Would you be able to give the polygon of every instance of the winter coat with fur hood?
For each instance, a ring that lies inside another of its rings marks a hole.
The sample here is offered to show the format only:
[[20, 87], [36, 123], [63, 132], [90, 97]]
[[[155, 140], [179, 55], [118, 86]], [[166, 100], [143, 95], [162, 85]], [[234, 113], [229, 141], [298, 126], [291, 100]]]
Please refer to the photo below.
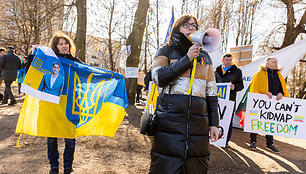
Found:
[[[269, 84], [268, 73], [267, 69], [264, 65], [260, 65], [260, 70], [254, 74], [250, 85], [250, 92], [255, 93], [264, 94], [268, 94], [269, 90]], [[289, 97], [289, 95], [287, 87], [284, 79], [280, 72], [281, 70], [280, 66], [277, 70], [277, 74], [280, 81], [284, 97]]]

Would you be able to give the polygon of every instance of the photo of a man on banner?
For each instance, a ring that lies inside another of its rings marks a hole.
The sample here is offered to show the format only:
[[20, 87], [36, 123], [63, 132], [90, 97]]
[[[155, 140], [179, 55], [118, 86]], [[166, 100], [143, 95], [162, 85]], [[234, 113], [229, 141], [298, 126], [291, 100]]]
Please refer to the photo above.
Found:
[[27, 73], [21, 88], [21, 91], [32, 96], [42, 100], [58, 104], [60, 99], [61, 94], [63, 89], [64, 81], [64, 74], [63, 67], [59, 60], [51, 48], [41, 46], [37, 48], [36, 47], [34, 52], [35, 56]]
[[52, 73], [50, 73], [44, 74], [43, 78], [39, 86], [38, 90], [42, 91], [43, 92], [58, 96], [60, 96], [63, 88], [63, 81], [64, 79], [62, 75], [59, 75], [60, 70], [60, 66], [58, 62], [54, 62], [52, 68]]

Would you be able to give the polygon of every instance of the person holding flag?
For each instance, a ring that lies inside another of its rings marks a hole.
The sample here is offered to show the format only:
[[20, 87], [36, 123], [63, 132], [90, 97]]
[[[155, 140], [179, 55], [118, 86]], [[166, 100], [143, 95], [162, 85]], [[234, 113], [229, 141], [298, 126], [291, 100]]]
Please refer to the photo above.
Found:
[[[78, 58], [73, 56], [76, 52], [76, 48], [71, 38], [65, 34], [59, 31], [56, 31], [53, 35], [52, 39], [50, 40], [50, 44], [49, 44], [51, 48], [56, 55], [57, 56], [65, 58], [73, 61], [80, 62], [82, 61]], [[47, 137], [47, 151], [50, 167], [50, 169], [49, 174], [58, 174], [59, 172], [59, 163], [58, 158], [59, 160], [58, 143], [58, 138], [56, 137]], [[71, 139], [67, 138], [65, 138], [65, 148], [63, 156], [64, 164], [64, 174], [73, 174], [72, 163], [73, 163], [75, 148], [76, 141], [75, 138]], [[26, 72], [28, 71], [36, 53], [38, 47], [43, 45], [38, 44], [33, 46], [33, 51], [28, 57], [28, 59], [26, 67]], [[58, 65], [60, 64], [56, 63], [54, 64]]]
[[[57, 31], [53, 36], [50, 43], [50, 46], [54, 52], [57, 56], [72, 60], [77, 62], [81, 62], [81, 60], [73, 56], [73, 54], [74, 56], [76, 51], [75, 46], [71, 38], [65, 34], [61, 32]], [[47, 139], [47, 143], [48, 157], [50, 165], [51, 168], [49, 173], [51, 174], [55, 174], [59, 173], [59, 160], [58, 162], [59, 157], [58, 146], [57, 142], [58, 142], [56, 137], [48, 137]], [[71, 139], [65, 138], [65, 148], [63, 156], [64, 164], [64, 174], [73, 174], [72, 163], [73, 163], [75, 148], [75, 143], [76, 143], [75, 139]], [[28, 63], [31, 64], [31, 62]]]
[[[194, 46], [188, 39], [189, 35], [198, 29], [198, 23], [196, 18], [191, 15], [184, 15], [177, 19], [172, 28], [170, 33], [168, 42], [157, 51], [153, 62], [152, 79], [155, 84], [163, 89], [160, 93], [156, 109], [157, 122], [151, 149], [151, 164], [149, 173], [154, 174], [166, 173], [170, 174], [179, 173], [207, 173], [208, 167], [208, 162], [210, 154], [209, 149], [209, 138], [215, 142], [218, 138], [218, 131], [219, 119], [217, 111], [217, 89], [212, 64], [212, 60], [205, 50], [200, 50], [200, 46], [196, 44]], [[191, 73], [193, 68], [195, 73]], [[196, 57], [197, 61], [193, 61]]]

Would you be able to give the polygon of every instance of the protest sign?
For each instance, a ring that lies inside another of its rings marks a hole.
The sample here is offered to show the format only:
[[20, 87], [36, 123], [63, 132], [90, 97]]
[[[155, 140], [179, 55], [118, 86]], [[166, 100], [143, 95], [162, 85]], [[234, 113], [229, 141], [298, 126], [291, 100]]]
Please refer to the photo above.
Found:
[[221, 126], [223, 129], [224, 133], [223, 135], [218, 141], [214, 142], [210, 142], [210, 144], [215, 145], [222, 147], [224, 147], [226, 146], [226, 142], [228, 134], [229, 127], [232, 115], [233, 114], [234, 102], [229, 100], [221, 99], [219, 97], [218, 101], [219, 105], [218, 103], [219, 119], [220, 117], [219, 126]]
[[230, 92], [230, 84], [232, 83], [217, 83], [217, 92], [218, 98], [220, 98], [224, 99], [229, 100]]
[[125, 76], [125, 78], [138, 78], [138, 68], [136, 67], [126, 67]]
[[246, 112], [246, 118], [244, 127], [244, 131], [249, 132], [280, 136], [292, 138], [306, 139], [306, 125], [304, 121], [306, 110], [306, 101], [301, 99], [289, 98], [284, 97], [280, 100], [276, 100], [275, 96], [270, 100], [267, 95], [261, 94], [249, 93], [248, 96]]

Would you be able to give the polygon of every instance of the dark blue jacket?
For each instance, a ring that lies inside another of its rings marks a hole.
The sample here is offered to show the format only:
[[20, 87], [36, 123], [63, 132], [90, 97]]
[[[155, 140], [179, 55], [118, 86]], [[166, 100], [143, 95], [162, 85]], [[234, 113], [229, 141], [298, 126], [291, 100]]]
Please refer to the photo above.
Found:
[[15, 81], [17, 77], [17, 70], [22, 68], [21, 66], [21, 62], [18, 56], [17, 56], [12, 52], [10, 52], [2, 56], [0, 64], [0, 69], [2, 70], [1, 74], [2, 80], [7, 81]]
[[52, 87], [51, 86], [50, 82], [51, 76], [53, 74], [49, 73], [51, 74], [44, 74], [43, 78], [39, 86], [38, 90], [40, 90], [40, 91], [48, 93], [53, 95], [60, 96], [61, 93], [63, 88], [64, 78], [60, 75], [59, 74], [55, 81]]

